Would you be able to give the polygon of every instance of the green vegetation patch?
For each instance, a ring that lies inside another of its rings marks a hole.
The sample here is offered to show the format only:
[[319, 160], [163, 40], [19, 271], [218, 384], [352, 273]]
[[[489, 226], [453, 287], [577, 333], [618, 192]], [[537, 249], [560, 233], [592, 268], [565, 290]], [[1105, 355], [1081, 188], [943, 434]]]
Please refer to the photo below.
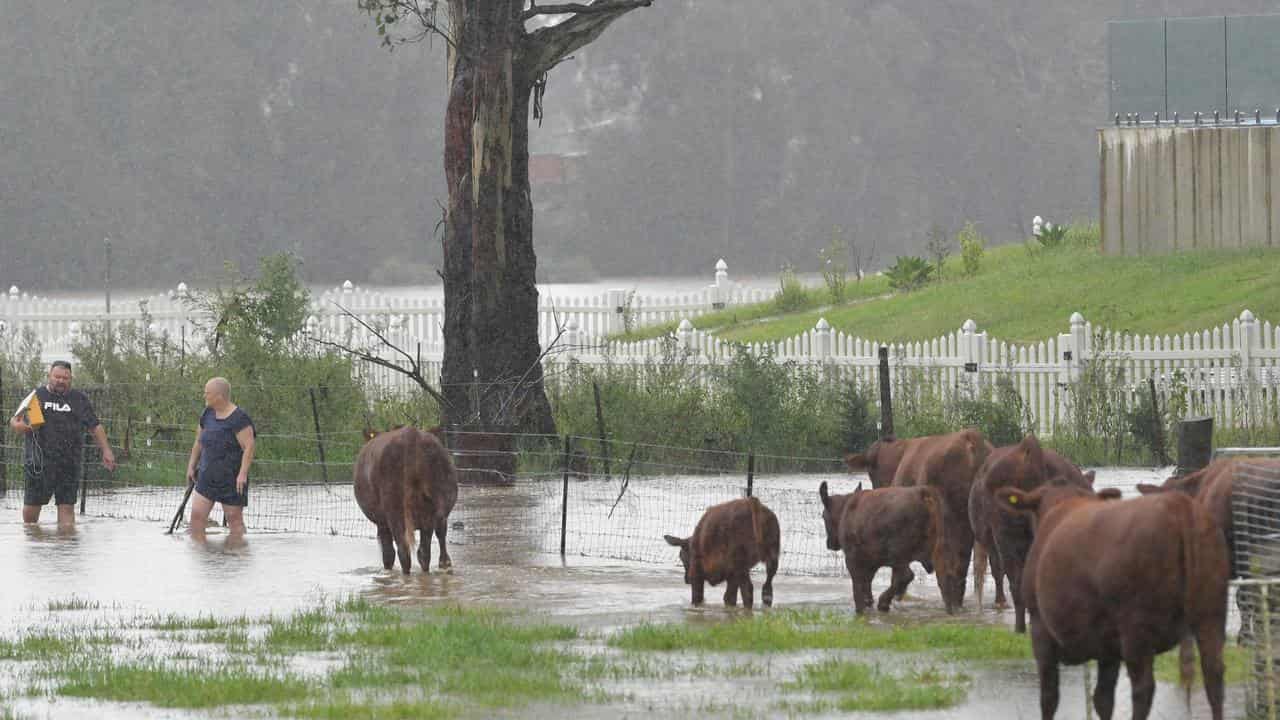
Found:
[[240, 665], [187, 667], [171, 667], [161, 659], [134, 663], [118, 663], [102, 657], [94, 660], [63, 668], [59, 674], [64, 678], [57, 691], [61, 695], [113, 701], [146, 702], [162, 707], [203, 708], [227, 705], [273, 703], [304, 699], [312, 689], [306, 680], [287, 674], [279, 674]]
[[625, 650], [680, 651], [784, 652], [811, 649], [889, 650], [904, 652], [939, 652], [950, 658], [968, 660], [1024, 659], [1032, 657], [1027, 639], [1003, 627], [936, 623], [885, 627], [873, 626], [863, 618], [851, 618], [847, 613], [803, 610], [785, 610], [696, 627], [681, 623], [663, 624], [643, 624], [623, 630], [608, 640], [609, 645]]
[[[713, 324], [700, 318], [695, 326], [716, 328], [720, 339], [736, 342], [776, 341], [812, 329], [822, 315], [837, 329], [864, 338], [893, 342], [930, 339], [955, 330], [969, 317], [993, 337], [1016, 342], [1040, 341], [1066, 331], [1070, 314], [1077, 311], [1097, 326], [1143, 333], [1178, 333], [1205, 329], [1231, 320], [1247, 307], [1263, 320], [1280, 318], [1280, 284], [1269, 281], [1269, 269], [1280, 265], [1280, 250], [1270, 249], [1197, 251], [1150, 257], [1108, 256], [1085, 244], [1073, 244], [1051, 251], [1031, 253], [1019, 245], [988, 249], [981, 269], [969, 278], [950, 270], [943, 280], [908, 293], [890, 295], [869, 301], [864, 297], [837, 307], [781, 314], [770, 303], [727, 310], [751, 321]], [[869, 280], [862, 283], [869, 291], [874, 284]]]
[[[1225, 667], [1224, 680], [1227, 685], [1239, 685], [1248, 681], [1250, 673], [1252, 658], [1252, 652], [1247, 648], [1236, 645], [1227, 645], [1224, 649], [1224, 659]], [[1176, 648], [1157, 656], [1155, 664], [1155, 673], [1158, 681], [1173, 683], [1178, 682], [1180, 674], [1179, 669], [1179, 652]], [[1194, 683], [1198, 688], [1202, 683], [1201, 669], [1198, 653], [1194, 663]]]
[[320, 702], [288, 707], [283, 712], [289, 716], [320, 720], [448, 720], [461, 715], [461, 710], [453, 704], [431, 700], [399, 700], [387, 703], [372, 703], [365, 701], [356, 702], [349, 699], [343, 699], [324, 703]]
[[946, 673], [934, 667], [914, 669], [904, 676], [886, 672], [878, 665], [833, 659], [805, 665], [794, 681], [784, 684], [782, 689], [837, 695], [833, 700], [825, 697], [796, 706], [784, 703], [781, 708], [809, 712], [826, 712], [832, 710], [843, 712], [867, 711], [926, 710], [951, 707], [959, 703], [967, 696], [968, 676]]

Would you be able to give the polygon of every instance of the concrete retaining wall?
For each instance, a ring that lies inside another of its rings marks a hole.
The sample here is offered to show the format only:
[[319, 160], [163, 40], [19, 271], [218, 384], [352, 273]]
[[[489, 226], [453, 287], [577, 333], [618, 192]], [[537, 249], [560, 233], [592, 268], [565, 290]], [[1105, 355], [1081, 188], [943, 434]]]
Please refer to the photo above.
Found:
[[1100, 208], [1103, 250], [1111, 254], [1152, 254], [1199, 248], [1280, 247], [1280, 202], [1274, 201], [1280, 186], [1280, 125], [1266, 123], [1242, 125], [1157, 125], [1108, 127], [1099, 130]]

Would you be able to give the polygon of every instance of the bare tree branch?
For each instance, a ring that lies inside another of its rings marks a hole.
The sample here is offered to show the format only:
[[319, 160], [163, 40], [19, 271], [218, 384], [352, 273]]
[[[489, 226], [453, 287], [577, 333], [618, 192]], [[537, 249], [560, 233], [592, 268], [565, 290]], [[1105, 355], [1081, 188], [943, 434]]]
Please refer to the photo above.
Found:
[[[358, 8], [364, 10], [372, 16], [385, 45], [415, 43], [433, 35], [441, 37], [455, 52], [460, 49], [448, 29], [437, 18], [439, 0], [357, 0]], [[395, 24], [407, 17], [417, 21], [417, 31], [394, 39], [392, 37]]]
[[[530, 6], [521, 16], [521, 20], [528, 20], [541, 15], [569, 14], [573, 13], [582, 14], [605, 12], [612, 10], [606, 3], [598, 2], [594, 4], [571, 3], [544, 5], [540, 6], [531, 1]], [[650, 3], [642, 3], [646, 6]]]
[[337, 349], [366, 362], [404, 374], [415, 382], [443, 408], [448, 408], [448, 402], [442, 393], [434, 389], [423, 375], [421, 361], [390, 341], [384, 334], [340, 304], [333, 302], [344, 314], [358, 323], [374, 335], [381, 343], [403, 356], [407, 361], [407, 367], [385, 359], [367, 349], [352, 347], [345, 344], [324, 339], [315, 335], [309, 335], [310, 340], [320, 345]]
[[[594, 41], [611, 24], [623, 15], [638, 8], [651, 6], [654, 0], [597, 0], [588, 6], [589, 11], [576, 11], [572, 17], [558, 24], [539, 28], [528, 34], [523, 40], [522, 55], [523, 63], [530, 77], [538, 77], [552, 68], [565, 57]], [[547, 8], [557, 6], [541, 6]], [[526, 14], [534, 9], [530, 8]]]

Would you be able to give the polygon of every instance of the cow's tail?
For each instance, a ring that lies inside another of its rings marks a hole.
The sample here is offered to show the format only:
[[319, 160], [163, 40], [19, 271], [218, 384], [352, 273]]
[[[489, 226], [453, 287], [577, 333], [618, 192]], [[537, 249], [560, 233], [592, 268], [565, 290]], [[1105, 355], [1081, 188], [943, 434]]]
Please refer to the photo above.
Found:
[[776, 524], [776, 516], [770, 521], [772, 513], [755, 497], [750, 497], [753, 536], [756, 542], [762, 559], [769, 565], [776, 568], [778, 558], [780, 550], [780, 534]]
[[951, 563], [947, 553], [944, 511], [938, 492], [931, 488], [925, 488], [922, 497], [929, 516], [927, 543], [929, 545], [934, 567], [934, 573], [941, 587], [951, 577]]
[[974, 589], [977, 605], [979, 611], [983, 610], [983, 605], [985, 582], [988, 564], [988, 552], [984, 543], [980, 541], [976, 541], [974, 547], [974, 566], [973, 573]]
[[1183, 617], [1187, 619], [1187, 625], [1184, 629], [1179, 646], [1179, 685], [1184, 689], [1186, 705], [1190, 706], [1195, 670], [1196, 651], [1194, 643], [1194, 628], [1192, 623], [1199, 620], [1207, 609], [1200, 607], [1196, 579], [1200, 577], [1203, 569], [1195, 509], [1192, 505], [1192, 500], [1182, 503], [1187, 509], [1179, 524], [1182, 528], [1183, 578]]
[[418, 497], [423, 496], [430, 500], [430, 486], [428, 481], [429, 463], [430, 459], [427, 452], [427, 441], [421, 437], [421, 431], [411, 427], [408, 431], [413, 434], [412, 441], [405, 444], [402, 468], [402, 496], [404, 523], [402, 543], [412, 557], [416, 548], [415, 539], [417, 529], [415, 508], [419, 503]]

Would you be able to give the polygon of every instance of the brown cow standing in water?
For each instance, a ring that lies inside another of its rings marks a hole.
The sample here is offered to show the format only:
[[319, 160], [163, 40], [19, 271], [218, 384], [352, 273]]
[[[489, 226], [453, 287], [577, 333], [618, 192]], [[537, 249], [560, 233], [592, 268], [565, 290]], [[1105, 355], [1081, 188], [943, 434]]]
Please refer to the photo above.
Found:
[[854, 603], [858, 613], [867, 612], [872, 602], [871, 582], [879, 568], [887, 566], [893, 569], [893, 578], [889, 588], [879, 597], [876, 607], [882, 612], [888, 612], [892, 599], [915, 577], [908, 565], [913, 561], [921, 562], [926, 571], [944, 575], [947, 556], [943, 542], [943, 512], [937, 491], [930, 487], [886, 488], [864, 491], [860, 483], [852, 494], [829, 495], [826, 481], [819, 486], [828, 550], [844, 550], [846, 566], [852, 581]]
[[431, 537], [433, 531], [439, 542], [440, 550], [439, 568], [446, 569], [452, 564], [446, 547], [447, 519], [457, 499], [457, 483], [451, 457], [434, 434], [410, 426], [382, 433], [366, 432], [367, 441], [357, 456], [354, 469], [354, 491], [358, 505], [367, 518], [376, 525], [384, 567], [391, 570], [398, 554], [402, 573], [410, 573], [416, 529], [422, 531], [417, 557], [424, 572], [429, 570]]
[[1116, 502], [1103, 502], [1120, 494], [1112, 489], [1098, 494], [1080, 487], [1047, 485], [1029, 493], [1015, 488], [998, 488], [995, 499], [1001, 510], [1035, 519], [1035, 534], [1020, 588], [1031, 618], [1031, 640], [1039, 671], [1042, 719], [1053, 718], [1059, 699], [1059, 663], [1076, 664], [1097, 659], [1098, 674], [1094, 704], [1101, 719], [1111, 718], [1120, 663], [1125, 663], [1132, 689], [1133, 719], [1147, 719], [1155, 690], [1153, 658], [1182, 642], [1181, 677], [1189, 688], [1193, 669], [1192, 638], [1198, 646], [1206, 692], [1214, 720], [1222, 719], [1225, 623], [1227, 608], [1228, 557], [1222, 534], [1205, 509], [1184, 494], [1169, 493]]
[[[1136, 489], [1144, 495], [1176, 490], [1194, 498], [1206, 509], [1222, 530], [1231, 562], [1231, 578], [1241, 577], [1248, 569], [1237, 564], [1240, 559], [1236, 553], [1238, 534], [1235, 524], [1232, 501], [1236, 488], [1236, 472], [1244, 464], [1268, 468], [1280, 468], [1280, 459], [1272, 457], [1251, 457], [1238, 456], [1217, 459], [1201, 470], [1181, 476], [1168, 477], [1162, 486], [1139, 484]], [[1257, 604], [1256, 589], [1244, 585], [1237, 593], [1237, 603], [1241, 612], [1240, 641], [1247, 641], [1255, 630], [1253, 623], [1255, 614], [1253, 608]], [[1275, 508], [1266, 508], [1264, 498], [1259, 498], [1251, 509], [1255, 522], [1262, 519], [1259, 515], [1280, 515]], [[1257, 523], [1258, 527], [1242, 529], [1246, 533], [1251, 530], [1260, 534], [1274, 532], [1274, 528], [1260, 526], [1274, 524], [1274, 519]]]
[[[968, 507], [970, 489], [978, 470], [993, 449], [978, 430], [971, 428], [954, 433], [901, 440], [890, 438], [877, 441], [864, 453], [847, 455], [845, 459], [850, 471], [867, 471], [875, 488], [890, 486], [903, 487], [929, 486], [937, 490], [942, 501], [945, 545], [948, 557], [946, 571], [937, 573], [940, 589], [947, 607], [954, 610], [962, 607], [974, 537], [969, 518]], [[903, 584], [899, 596], [907, 588]]]
[[1042, 448], [1034, 434], [1028, 434], [1019, 444], [994, 449], [979, 471], [971, 489], [969, 500], [969, 519], [975, 535], [974, 566], [974, 589], [981, 609], [986, 568], [989, 559], [996, 590], [996, 607], [1005, 607], [1004, 578], [1007, 574], [1015, 609], [1015, 632], [1025, 632], [1025, 608], [1020, 596], [1019, 585], [1027, 553], [1032, 541], [1032, 531], [1029, 519], [1000, 512], [996, 506], [994, 494], [997, 489], [1008, 486], [1028, 492], [1047, 484], [1063, 484], [1086, 488], [1092, 487], [1094, 472], [1083, 473], [1071, 462], [1052, 450]]
[[685, 583], [691, 585], [692, 604], [699, 605], [704, 602], [704, 582], [714, 586], [723, 581], [727, 585], [723, 602], [733, 607], [740, 592], [744, 608], [752, 608], [754, 600], [754, 591], [750, 576], [750, 569], [760, 562], [765, 562], [767, 575], [762, 590], [762, 600], [765, 606], [771, 606], [773, 599], [772, 581], [777, 570], [780, 552], [780, 531], [776, 515], [753, 496], [713, 506], [707, 509], [689, 538], [682, 539], [671, 535], [663, 536], [668, 543], [680, 548], [680, 558], [685, 570]]

